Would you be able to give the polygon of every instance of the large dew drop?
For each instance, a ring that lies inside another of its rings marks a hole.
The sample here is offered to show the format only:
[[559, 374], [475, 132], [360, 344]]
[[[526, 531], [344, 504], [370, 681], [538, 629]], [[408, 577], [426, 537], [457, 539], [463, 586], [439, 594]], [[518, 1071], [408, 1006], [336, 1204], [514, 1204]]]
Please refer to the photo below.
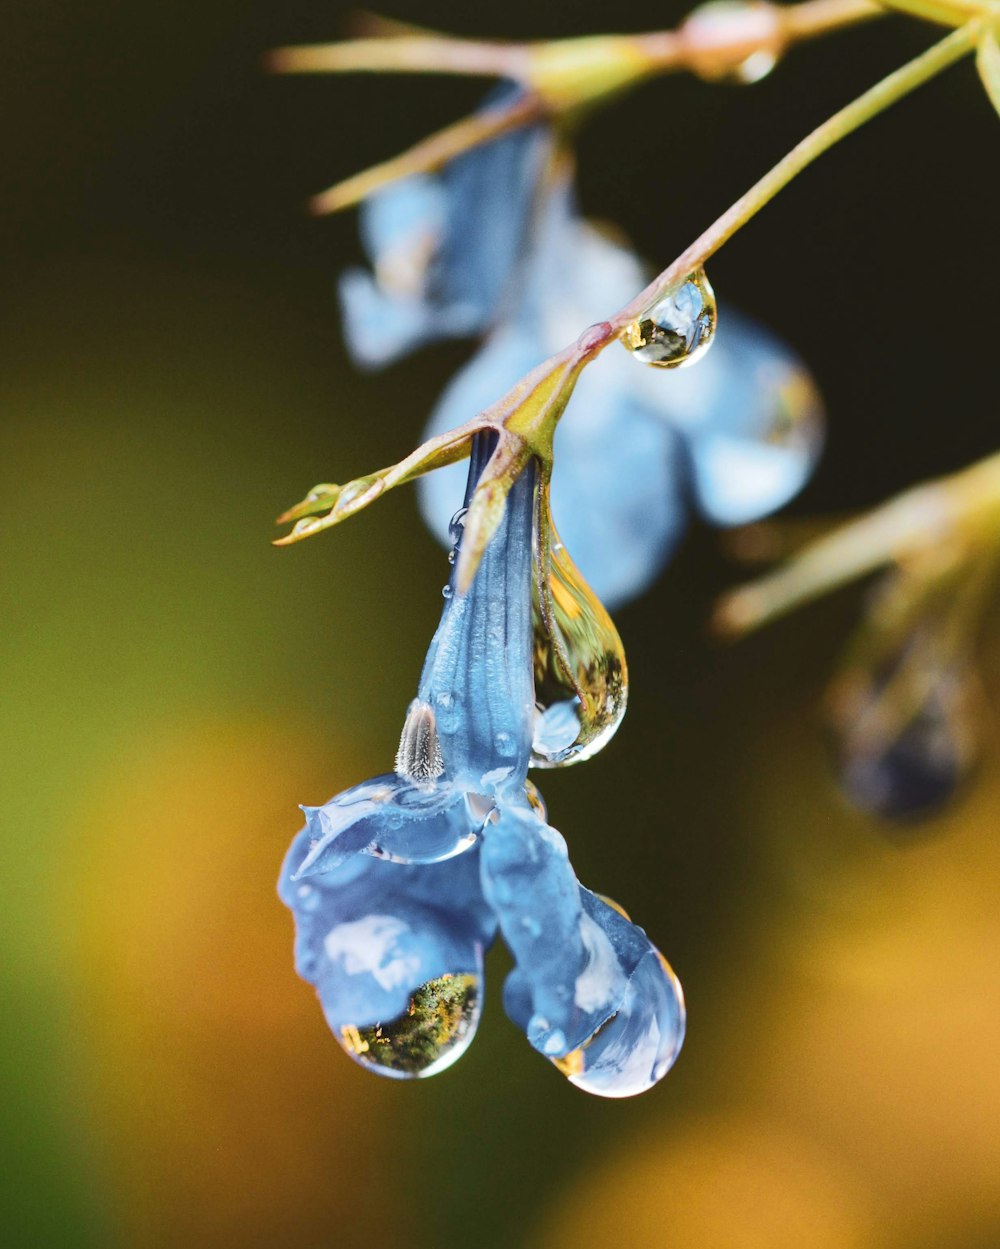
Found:
[[665, 368], [679, 368], [693, 363], [707, 352], [714, 336], [717, 320], [717, 310], [714, 292], [703, 269], [698, 269], [669, 291], [627, 327], [621, 340], [635, 358], [645, 363]]
[[406, 1012], [394, 1019], [367, 1026], [342, 1025], [335, 1033], [345, 1052], [362, 1066], [376, 1073], [394, 1078], [423, 1078], [443, 1072], [462, 1056], [474, 1038], [481, 1011], [481, 981], [479, 976], [466, 973], [443, 975], [420, 986], [412, 995]]
[[686, 1015], [681, 986], [669, 965], [659, 952], [652, 948], [638, 964], [628, 982], [624, 999], [618, 1011], [599, 1027], [587, 1041], [564, 1057], [551, 1061], [578, 1088], [595, 1095], [610, 1098], [624, 1098], [644, 1092], [665, 1076], [677, 1058], [684, 1039]]
[[540, 602], [536, 601], [534, 615], [534, 672], [536, 715], [532, 745], [531, 766], [556, 767], [586, 760], [602, 749], [616, 731], [626, 711], [628, 687], [627, 665], [621, 641], [613, 622], [563, 548], [551, 520], [547, 490], [539, 489], [539, 532], [550, 534], [545, 591], [547, 595], [551, 629], [547, 626]]

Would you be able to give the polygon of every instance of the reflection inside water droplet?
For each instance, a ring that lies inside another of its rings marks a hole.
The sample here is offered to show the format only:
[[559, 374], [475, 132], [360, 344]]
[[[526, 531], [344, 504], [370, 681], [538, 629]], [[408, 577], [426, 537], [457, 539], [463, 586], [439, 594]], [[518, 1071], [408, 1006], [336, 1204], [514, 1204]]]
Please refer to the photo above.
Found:
[[703, 268], [691, 274], [631, 323], [623, 334], [622, 341], [635, 358], [658, 367], [675, 368], [690, 365], [703, 356], [713, 341], [717, 319], [717, 311], [714, 293]]
[[596, 754], [615, 733], [626, 710], [628, 686], [627, 666], [621, 640], [606, 610], [590, 589], [560, 543], [550, 515], [547, 490], [538, 489], [538, 531], [550, 533], [546, 580], [541, 590], [547, 594], [551, 629], [547, 626], [537, 583], [534, 608], [534, 674], [536, 709], [530, 764], [537, 767], [554, 767], [584, 760]]
[[466, 973], [444, 975], [422, 985], [413, 993], [407, 1011], [395, 1019], [363, 1027], [343, 1024], [336, 1034], [343, 1049], [359, 1064], [377, 1073], [395, 1078], [424, 1078], [444, 1071], [460, 1058], [473, 1040], [481, 1012], [480, 976]]
[[624, 999], [617, 1012], [604, 1022], [585, 1043], [562, 1058], [552, 1059], [553, 1063], [574, 1085], [594, 1095], [612, 1098], [629, 1097], [643, 1092], [663, 1078], [674, 1063], [683, 1043], [686, 1017], [681, 986], [665, 959], [653, 947], [642, 959], [628, 981]]

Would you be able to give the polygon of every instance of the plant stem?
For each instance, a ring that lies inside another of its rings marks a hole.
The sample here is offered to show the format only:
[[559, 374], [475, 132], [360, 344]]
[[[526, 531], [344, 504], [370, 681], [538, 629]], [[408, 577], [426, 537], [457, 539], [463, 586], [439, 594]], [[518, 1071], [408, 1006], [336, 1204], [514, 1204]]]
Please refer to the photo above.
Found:
[[618, 334], [675, 284], [700, 267], [744, 225], [800, 173], [843, 138], [951, 65], [972, 49], [983, 25], [982, 19], [975, 19], [953, 32], [922, 54], [882, 80], [818, 127], [794, 148], [724, 213], [642, 292], [611, 319], [610, 324]]

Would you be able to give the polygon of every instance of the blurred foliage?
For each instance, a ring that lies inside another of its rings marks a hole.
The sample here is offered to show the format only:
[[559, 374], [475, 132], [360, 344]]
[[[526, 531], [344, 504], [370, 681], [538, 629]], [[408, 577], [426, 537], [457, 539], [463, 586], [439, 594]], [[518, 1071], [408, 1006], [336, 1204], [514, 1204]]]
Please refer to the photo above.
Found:
[[[653, 594], [620, 615], [634, 683], [629, 719], [600, 762], [547, 781], [546, 796], [583, 879], [620, 898], [670, 955], [687, 988], [692, 1023], [686, 1053], [664, 1086], [638, 1103], [601, 1104], [570, 1089], [501, 1019], [495, 958], [486, 1021], [474, 1048], [447, 1077], [408, 1087], [369, 1080], [342, 1057], [290, 963], [290, 926], [272, 889], [301, 801], [316, 801], [386, 766], [439, 606], [445, 565], [404, 490], [332, 538], [286, 553], [270, 549], [271, 519], [304, 482], [394, 460], [409, 448], [462, 349], [449, 347], [374, 380], [346, 366], [334, 310], [333, 275], [358, 252], [350, 218], [317, 226], [298, 210], [312, 188], [395, 150], [474, 103], [476, 86], [446, 81], [269, 82], [257, 70], [264, 48], [336, 35], [343, 6], [184, 0], [167, 8], [36, 0], [5, 14], [0, 85], [4, 196], [0, 465], [3, 532], [2, 900], [5, 929], [1, 1200], [8, 1242], [36, 1247], [309, 1246], [397, 1241], [428, 1248], [459, 1228], [483, 1247], [599, 1245], [623, 1230], [651, 1245], [980, 1249], [1000, 1239], [1000, 1112], [996, 806], [1000, 789], [994, 742], [975, 788], [920, 841], [901, 850], [838, 800], [815, 728], [814, 704], [861, 597], [852, 591], [730, 651], [715, 650], [702, 636], [711, 596], [735, 578], [706, 536], [697, 534]], [[834, 428], [828, 453], [798, 512], [854, 508], [986, 453], [995, 437], [995, 208], [972, 180], [997, 124], [966, 65], [849, 141], [761, 216], [712, 268], [717, 288], [792, 340], [822, 381]], [[803, 50], [746, 95], [681, 79], [651, 84], [592, 122], [581, 145], [586, 210], [621, 222], [650, 257], [663, 263], [810, 125], [922, 45], [922, 32], [898, 19]], [[498, 10], [400, 0], [393, 15], [468, 34], [563, 35], [607, 28], [609, 14], [589, 0], [566, 15], [517, 0]], [[980, 246], [957, 274], [934, 251], [957, 235]], [[995, 703], [1000, 653], [992, 644], [984, 685]], [[647, 10], [613, 15], [639, 29]]]

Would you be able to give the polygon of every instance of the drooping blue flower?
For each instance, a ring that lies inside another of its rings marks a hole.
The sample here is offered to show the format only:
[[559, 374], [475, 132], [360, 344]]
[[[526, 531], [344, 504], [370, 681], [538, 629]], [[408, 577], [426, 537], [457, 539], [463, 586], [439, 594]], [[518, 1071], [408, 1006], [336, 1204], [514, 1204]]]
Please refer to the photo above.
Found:
[[[346, 1051], [371, 1069], [394, 1076], [422, 1076], [442, 1070], [466, 1049], [477, 1025], [482, 994], [483, 954], [499, 926], [517, 962], [505, 995], [508, 1012], [534, 1045], [577, 1085], [604, 1096], [627, 1096], [651, 1087], [673, 1063], [683, 1039], [684, 1011], [679, 983], [643, 931], [575, 880], [562, 837], [547, 824], [541, 799], [527, 780], [533, 729], [532, 529], [536, 506], [534, 472], [529, 466], [511, 488], [503, 521], [490, 542], [467, 596], [448, 596], [402, 736], [394, 772], [347, 790], [320, 808], [307, 808], [307, 827], [296, 837], [282, 871], [278, 892], [297, 918], [296, 964], [300, 974], [316, 986], [330, 1027]], [[475, 442], [466, 500], [489, 454], [488, 434]]]
[[[536, 187], [552, 143], [547, 128], [537, 125], [516, 129], [451, 160], [439, 173], [408, 176], [367, 198], [360, 211], [362, 243], [374, 271], [352, 267], [341, 276], [339, 288], [346, 343], [355, 362], [374, 369], [398, 360], [416, 348], [437, 340], [483, 335], [498, 318], [523, 250]], [[517, 95], [518, 88], [507, 84], [488, 96], [484, 107], [493, 107]]]
[[873, 590], [866, 615], [826, 695], [826, 710], [833, 761], [844, 794], [859, 809], [900, 826], [913, 824], [939, 813], [957, 795], [979, 762], [978, 701], [971, 638], [955, 628], [950, 610], [962, 595], [951, 581], [936, 603], [926, 584], [915, 586], [913, 571], [899, 571], [884, 576]]
[[[694, 367], [665, 373], [639, 364], [625, 352], [610, 348], [585, 370], [556, 434], [552, 502], [556, 524], [590, 585], [610, 607], [639, 595], [659, 574], [675, 548], [686, 523], [687, 495], [708, 520], [719, 525], [745, 524], [782, 506], [804, 485], [819, 455], [822, 433], [822, 402], [803, 364], [776, 337], [726, 307], [712, 348]], [[484, 408], [586, 324], [633, 298], [650, 276], [633, 252], [580, 218], [565, 168], [551, 179], [541, 195], [516, 305], [446, 389], [429, 421], [427, 437], [444, 431]], [[440, 538], [442, 498], [456, 489], [456, 468], [426, 476], [418, 485], [424, 519]]]

